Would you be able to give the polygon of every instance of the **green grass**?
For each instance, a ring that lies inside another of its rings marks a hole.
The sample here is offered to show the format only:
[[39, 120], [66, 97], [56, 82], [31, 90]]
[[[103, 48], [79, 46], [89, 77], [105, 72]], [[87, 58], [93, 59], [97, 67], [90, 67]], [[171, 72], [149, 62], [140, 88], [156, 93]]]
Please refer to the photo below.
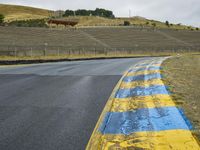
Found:
[[197, 136], [199, 140], [200, 138], [200, 87], [200, 77], [199, 79], [200, 73], [200, 55], [182, 55], [174, 57], [173, 57], [169, 59], [164, 62], [163, 67], [164, 68], [162, 72], [165, 78], [164, 79], [165, 84], [169, 86], [171, 91], [173, 92], [172, 97], [175, 103], [179, 106], [184, 109], [186, 115], [192, 123], [195, 129], [194, 132]]

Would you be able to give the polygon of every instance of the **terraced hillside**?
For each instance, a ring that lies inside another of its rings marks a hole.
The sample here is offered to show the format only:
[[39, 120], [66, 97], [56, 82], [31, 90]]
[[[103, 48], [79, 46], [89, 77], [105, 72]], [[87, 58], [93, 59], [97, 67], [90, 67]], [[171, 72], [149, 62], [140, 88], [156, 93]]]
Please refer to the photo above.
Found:
[[87, 28], [58, 30], [58, 29], [32, 28], [24, 28], [4, 27], [0, 27], [0, 47], [1, 55], [12, 55], [14, 51], [22, 51], [26, 53], [31, 50], [31, 52], [37, 52], [38, 55], [41, 55], [49, 51], [51, 53], [58, 50], [62, 53], [67, 53], [71, 52], [78, 51], [78, 53], [96, 52], [105, 53], [113, 52], [138, 53], [168, 52], [188, 51], [195, 50], [200, 50], [200, 32], [196, 31], [188, 31], [180, 30], [182, 31], [168, 30], [153, 30], [149, 28], [144, 29], [138, 28], [131, 28], [117, 27], [107, 28], [109, 27], [101, 28]]

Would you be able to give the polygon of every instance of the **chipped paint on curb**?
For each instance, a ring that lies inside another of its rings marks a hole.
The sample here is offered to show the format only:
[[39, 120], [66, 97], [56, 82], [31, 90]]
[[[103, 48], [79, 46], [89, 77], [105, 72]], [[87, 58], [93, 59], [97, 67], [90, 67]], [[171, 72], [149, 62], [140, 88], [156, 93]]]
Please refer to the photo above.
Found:
[[193, 150], [200, 150], [200, 146], [191, 132], [192, 126], [187, 118], [181, 109], [177, 108], [175, 104], [171, 98], [170, 93], [162, 81], [162, 76], [160, 72], [162, 62], [168, 58], [154, 58], [137, 64], [128, 70], [117, 84], [102, 113], [90, 139], [86, 149], [91, 150], [95, 149], [99, 150], [116, 149], [155, 149], [159, 150], [176, 149], [184, 150], [188, 149]]

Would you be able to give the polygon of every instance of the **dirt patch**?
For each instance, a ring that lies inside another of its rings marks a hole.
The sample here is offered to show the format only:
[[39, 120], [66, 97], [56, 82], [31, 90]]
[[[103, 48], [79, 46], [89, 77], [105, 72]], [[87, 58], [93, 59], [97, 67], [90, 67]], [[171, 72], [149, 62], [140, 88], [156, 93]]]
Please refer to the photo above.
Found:
[[162, 66], [163, 66], [162, 74], [164, 75], [164, 79], [163, 80], [165, 84], [169, 86], [170, 91], [172, 92], [172, 96], [175, 103], [183, 109], [186, 115], [191, 122], [194, 128], [194, 134], [198, 137], [196, 138], [200, 139], [200, 55], [181, 55], [183, 56], [178, 56], [168, 59], [164, 62]]

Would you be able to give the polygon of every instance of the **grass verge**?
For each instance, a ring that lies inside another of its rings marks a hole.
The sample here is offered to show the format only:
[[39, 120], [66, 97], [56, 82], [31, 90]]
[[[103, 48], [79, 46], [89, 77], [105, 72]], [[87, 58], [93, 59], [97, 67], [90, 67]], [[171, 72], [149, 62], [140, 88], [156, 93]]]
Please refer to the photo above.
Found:
[[62, 55], [58, 56], [56, 55], [49, 56], [32, 56], [34, 57], [26, 56], [15, 57], [13, 56], [0, 56], [0, 65], [3, 64], [16, 64], [27, 63], [25, 64], [32, 63], [40, 63], [44, 62], [61, 61], [66, 61], [79, 60], [96, 59], [102, 59], [119, 58], [130, 58], [141, 57], [145, 57], [156, 56], [154, 57], [163, 56], [168, 56], [171, 54], [167, 53], [151, 53], [147, 54], [118, 54], [120, 55], [113, 54], [104, 55], [106, 54], [100, 54], [92, 55], [94, 54], [88, 55]]
[[164, 79], [163, 80], [166, 85], [168, 85], [172, 93], [172, 97], [175, 103], [179, 106], [184, 109], [186, 115], [194, 126], [194, 133], [198, 139], [199, 141], [200, 137], [200, 86], [200, 55], [178, 55], [180, 56], [173, 57], [165, 61], [162, 66], [163, 66], [162, 74], [164, 75]]

